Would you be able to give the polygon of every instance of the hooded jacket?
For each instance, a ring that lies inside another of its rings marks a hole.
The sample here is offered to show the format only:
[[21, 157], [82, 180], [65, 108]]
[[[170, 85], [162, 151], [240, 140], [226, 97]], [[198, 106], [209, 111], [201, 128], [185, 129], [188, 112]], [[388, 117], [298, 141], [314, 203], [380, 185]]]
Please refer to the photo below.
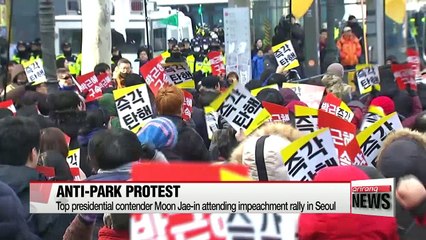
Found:
[[267, 170], [268, 180], [289, 180], [286, 168], [284, 166], [281, 156], [280, 151], [294, 141], [302, 136], [300, 132], [289, 125], [281, 123], [268, 123], [263, 126], [251, 134], [248, 138], [244, 139], [232, 153], [230, 159], [231, 162], [245, 165], [249, 167], [250, 174], [253, 179], [258, 179], [257, 169], [255, 159], [255, 149], [257, 140], [262, 136], [270, 135], [265, 139], [264, 152], [265, 165]]
[[20, 166], [0, 165], [0, 181], [2, 181], [12, 188], [20, 200], [24, 209], [24, 216], [31, 231], [43, 239], [43, 240], [60, 239], [63, 235], [66, 229], [74, 217], [74, 214], [30, 214], [29, 191], [29, 181], [45, 181], [46, 179], [43, 175], [39, 174], [36, 170], [25, 166]]
[[[298, 240], [321, 240], [325, 239], [330, 240], [339, 240], [343, 239], [348, 240], [395, 240], [399, 239], [397, 232], [397, 226], [395, 218], [373, 216], [350, 214], [301, 214], [299, 219], [298, 236]], [[354, 166], [338, 166], [334, 167], [327, 167], [318, 172], [314, 180], [316, 182], [336, 182], [343, 181], [364, 180], [369, 179], [368, 175], [362, 170]]]
[[351, 86], [343, 82], [342, 78], [336, 75], [332, 74], [326, 74], [321, 80], [321, 81], [325, 87], [327, 92], [331, 92], [332, 93], [336, 96], [344, 101], [347, 101], [351, 99], [352, 90]]
[[38, 240], [39, 238], [32, 233], [30, 231], [26, 222], [25, 215], [23, 207], [15, 193], [9, 186], [2, 182], [0, 182], [0, 203], [1, 201], [0, 210], [0, 239], [30, 240]]
[[361, 47], [361, 46], [357, 37], [353, 34], [347, 37], [345, 37], [345, 33], [337, 42], [337, 47], [340, 51], [340, 60], [342, 65], [345, 66], [353, 66], [357, 65], [362, 52]]
[[[377, 159], [377, 167], [384, 176], [390, 178], [399, 178], [411, 174], [415, 176], [424, 184], [426, 184], [426, 135], [406, 129], [402, 129], [389, 135], [384, 142], [380, 153]], [[396, 210], [396, 215], [401, 231], [399, 233], [407, 239], [426, 239], [426, 229], [421, 227], [415, 223], [415, 220], [410, 212], [397, 205]]]

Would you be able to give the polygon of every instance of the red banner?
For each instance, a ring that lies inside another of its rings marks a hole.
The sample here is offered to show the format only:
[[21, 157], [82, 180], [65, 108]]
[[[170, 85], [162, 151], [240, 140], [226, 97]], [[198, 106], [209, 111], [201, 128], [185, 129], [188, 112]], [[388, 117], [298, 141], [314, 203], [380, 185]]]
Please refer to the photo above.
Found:
[[154, 94], [155, 95], [157, 95], [159, 89], [163, 87], [164, 85], [168, 85], [170, 84], [167, 78], [167, 76], [161, 64], [162, 60], [163, 60], [161, 55], [159, 55], [159, 56], [151, 60], [145, 64], [140, 68], [140, 71], [149, 87]]
[[420, 56], [419, 52], [415, 49], [411, 48], [407, 48], [407, 61], [411, 68], [414, 72], [415, 76], [416, 76], [420, 75], [421, 67]]
[[12, 100], [8, 100], [6, 101], [0, 102], [0, 108], [2, 108], [9, 109], [15, 116], [17, 111]]
[[112, 87], [112, 84], [111, 79], [108, 73], [105, 73], [98, 76], [95, 76], [94, 72], [91, 72], [77, 77], [77, 83], [78, 81], [77, 88], [78, 86], [80, 92], [86, 94], [86, 102], [90, 102], [99, 99], [101, 96], [102, 98], [103, 90], [107, 88]]
[[279, 105], [263, 101], [262, 104], [265, 109], [271, 114], [271, 121], [276, 122], [282, 122], [287, 123], [285, 122], [290, 122], [289, 111], [290, 110], [286, 107]]
[[55, 176], [55, 171], [54, 167], [42, 166], [37, 166], [36, 169], [36, 171], [42, 174], [48, 178], [48, 179], [56, 177]]
[[410, 84], [410, 85], [413, 90], [417, 90], [417, 87], [415, 79], [415, 73], [412, 69], [412, 66], [409, 64], [392, 64], [391, 68], [395, 78], [397, 84], [399, 89], [401, 90], [405, 90], [406, 88], [406, 84]]
[[219, 51], [211, 51], [213, 52], [209, 52], [207, 56], [209, 58], [212, 70], [212, 75], [217, 76], [219, 76], [225, 74], [226, 72], [224, 62], [223, 64], [222, 53]]
[[360, 148], [359, 144], [356, 139], [355, 137], [345, 148], [344, 152], [339, 156], [341, 165], [358, 165], [367, 166], [368, 164], [363, 153]]
[[185, 121], [189, 121], [191, 118], [192, 114], [193, 102], [193, 98], [192, 94], [184, 90], [183, 89], [184, 95], [184, 102], [182, 106], [182, 117]]
[[342, 163], [339, 165], [349, 165], [345, 162], [348, 160], [342, 158], [346, 150], [347, 145], [355, 138], [356, 132], [356, 127], [353, 123], [348, 122], [341, 118], [326, 112], [322, 110], [319, 110], [318, 115], [318, 128], [329, 128], [332, 136], [335, 147], [338, 151], [339, 161]]

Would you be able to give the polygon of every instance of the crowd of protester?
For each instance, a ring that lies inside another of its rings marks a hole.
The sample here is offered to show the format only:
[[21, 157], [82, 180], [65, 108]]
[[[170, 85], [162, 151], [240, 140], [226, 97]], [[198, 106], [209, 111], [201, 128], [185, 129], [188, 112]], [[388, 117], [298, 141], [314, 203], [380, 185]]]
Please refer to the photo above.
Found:
[[[255, 158], [255, 145], [262, 136], [269, 136], [265, 141], [264, 160], [269, 181], [289, 181], [289, 175], [279, 151], [303, 135], [294, 127], [294, 109], [296, 105], [306, 106], [292, 89], [281, 87], [289, 78], [288, 73], [274, 65], [263, 68], [259, 62], [269, 50], [264, 50], [261, 39], [256, 41], [252, 54], [256, 74], [245, 86], [249, 91], [265, 85], [277, 84], [279, 89], [262, 89], [257, 96], [258, 100], [285, 106], [290, 109], [290, 123], [266, 123], [248, 136], [236, 131], [221, 117], [218, 122], [219, 129], [209, 139], [204, 107], [208, 106], [230, 85], [239, 81], [239, 76], [234, 71], [223, 76], [212, 76], [203, 63], [209, 50], [221, 50], [221, 41], [207, 38], [199, 38], [192, 41], [183, 38], [181, 45], [174, 39], [170, 39], [168, 51], [162, 54], [165, 62], [188, 62], [192, 67], [196, 88], [190, 90], [194, 97], [193, 101], [192, 118], [186, 121], [182, 117], [183, 91], [175, 86], [165, 86], [154, 96], [151, 91], [149, 95], [155, 118], [149, 121], [136, 133], [121, 128], [112, 90], [138, 85], [145, 82], [139, 73], [133, 73], [132, 68], [140, 67], [149, 61], [152, 53], [148, 47], [141, 47], [137, 54], [140, 66], [133, 66], [130, 60], [121, 58], [118, 50], [113, 48], [112, 63], [99, 63], [93, 70], [96, 76], [105, 73], [110, 74], [114, 83], [112, 88], [106, 89], [98, 100], [87, 103], [75, 84], [74, 76], [79, 70], [71, 70], [67, 62], [78, 62], [77, 57], [69, 54], [71, 50], [67, 44], [63, 45], [64, 55], [58, 57], [58, 91], [47, 92], [46, 83], [29, 84], [23, 67], [17, 59], [9, 65], [9, 72], [6, 99], [13, 100], [17, 113], [5, 108], [0, 109], [0, 209], [0, 239], [102, 239], [129, 239], [129, 214], [30, 214], [29, 193], [29, 181], [126, 181], [130, 179], [131, 167], [135, 162], [154, 161], [166, 164], [176, 162], [196, 162], [221, 164], [234, 163], [249, 167], [250, 177], [255, 181], [259, 180]], [[301, 214], [297, 227], [298, 239], [426, 239], [426, 191], [424, 186], [426, 182], [426, 112], [422, 112], [424, 105], [416, 89], [409, 87], [404, 91], [398, 90], [386, 65], [381, 70], [381, 89], [374, 88], [367, 98], [361, 98], [358, 90], [343, 81], [345, 64], [333, 63], [327, 69], [321, 82], [311, 83], [325, 87], [325, 93], [332, 93], [348, 104], [355, 114], [352, 123], [359, 127], [369, 106], [380, 107], [386, 115], [397, 112], [405, 128], [391, 134], [386, 140], [379, 155], [376, 167], [358, 166], [337, 166], [324, 168], [316, 176], [314, 181], [346, 181], [385, 178], [396, 178], [398, 182], [396, 193], [398, 201], [396, 218], [346, 214]], [[284, 19], [275, 30], [273, 44], [291, 39], [299, 60], [303, 62], [303, 38], [297, 30], [298, 26], [290, 16]], [[73, 176], [66, 160], [70, 149], [80, 148], [79, 177]], [[54, 167], [56, 175], [49, 178], [35, 170], [37, 166]], [[288, 36], [287, 28], [292, 28], [293, 36]], [[342, 49], [349, 48], [342, 42]], [[348, 65], [357, 64], [351, 60]], [[299, 69], [299, 74], [303, 74], [303, 69]]]

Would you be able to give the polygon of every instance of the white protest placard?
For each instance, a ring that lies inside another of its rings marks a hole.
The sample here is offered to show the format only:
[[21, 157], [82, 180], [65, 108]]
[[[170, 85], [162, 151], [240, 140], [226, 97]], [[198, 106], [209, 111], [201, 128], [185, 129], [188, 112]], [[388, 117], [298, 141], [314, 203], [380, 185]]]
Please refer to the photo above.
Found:
[[383, 145], [383, 143], [387, 136], [392, 132], [403, 128], [400, 120], [396, 112], [382, 118], [378, 121], [367, 128], [358, 134], [356, 138], [364, 155], [368, 165], [371, 166], [376, 166], [376, 159]]
[[69, 150], [68, 154], [67, 159], [66, 159], [70, 167], [80, 167], [80, 148], [77, 149]]
[[245, 134], [248, 135], [258, 127], [270, 118], [270, 114], [264, 109], [262, 105], [256, 98], [252, 96], [248, 90], [242, 85], [238, 83], [238, 84], [231, 86], [231, 91], [224, 101], [218, 109], [218, 113], [237, 131], [241, 129], [245, 130]]
[[208, 136], [211, 141], [214, 132], [216, 132], [219, 128], [218, 120], [219, 118], [219, 113], [208, 107], [206, 107], [205, 110], [205, 117], [208, 135]]
[[153, 113], [147, 89], [146, 84], [138, 85], [120, 89], [113, 91], [115, 101], [120, 122], [121, 127], [132, 131], [137, 132], [143, 125], [143, 123], [152, 118]]
[[345, 102], [338, 98], [333, 94], [332, 93], [328, 93], [326, 97], [324, 99], [322, 104], [321, 105], [321, 110], [336, 116], [345, 120], [348, 122], [351, 122], [354, 116], [354, 114], [351, 109], [347, 106]]
[[298, 61], [296, 53], [290, 40], [289, 40], [272, 47], [272, 50], [279, 66], [283, 66], [285, 70], [289, 70], [295, 68], [299, 66], [299, 61]]
[[283, 83], [282, 88], [289, 88], [294, 91], [301, 101], [305, 103], [310, 107], [316, 109], [318, 109], [323, 98], [325, 87], [323, 86], [317, 86], [308, 84], [290, 83]]
[[328, 128], [324, 128], [312, 133], [304, 136], [296, 140], [281, 151], [282, 158], [287, 169], [290, 179], [296, 181], [312, 181], [319, 170], [320, 170], [326, 167], [338, 165], [338, 158], [337, 153], [334, 148], [333, 138]]
[[382, 108], [375, 106], [370, 106], [367, 113], [364, 115], [362, 123], [360, 129], [360, 131], [362, 131], [369, 127], [373, 124], [380, 120], [381, 118], [385, 116], [384, 112], [383, 112]]
[[37, 83], [46, 82], [47, 80], [41, 59], [36, 59], [23, 63], [23, 67], [24, 67], [27, 78], [29, 83]]
[[165, 72], [167, 76], [168, 80], [176, 85], [180, 84], [184, 82], [193, 80], [193, 76], [188, 67], [187, 63], [183, 62], [179, 63], [165, 63], [163, 66]]
[[366, 93], [371, 92], [372, 88], [373, 85], [381, 83], [380, 82], [380, 78], [379, 71], [377, 66], [367, 65], [359, 65], [361, 66], [357, 66], [357, 70], [356, 75], [357, 76], [358, 88], [361, 94], [365, 94]]

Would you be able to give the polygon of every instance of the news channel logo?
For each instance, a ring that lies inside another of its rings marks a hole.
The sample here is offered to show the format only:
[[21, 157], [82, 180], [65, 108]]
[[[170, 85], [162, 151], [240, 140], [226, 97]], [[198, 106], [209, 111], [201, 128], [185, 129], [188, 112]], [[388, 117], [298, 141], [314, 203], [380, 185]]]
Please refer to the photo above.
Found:
[[351, 193], [352, 201], [351, 210], [353, 214], [357, 214], [378, 216], [395, 217], [395, 180], [392, 178], [388, 178], [386, 179], [365, 180], [353, 181], [351, 183]]

